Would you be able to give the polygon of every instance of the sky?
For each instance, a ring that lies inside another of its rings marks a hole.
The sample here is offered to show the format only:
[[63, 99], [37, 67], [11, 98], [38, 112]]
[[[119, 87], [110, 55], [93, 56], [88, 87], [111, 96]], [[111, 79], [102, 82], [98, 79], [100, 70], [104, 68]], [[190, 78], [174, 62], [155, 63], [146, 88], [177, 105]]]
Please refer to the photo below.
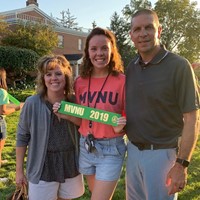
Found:
[[[38, 5], [39, 3], [39, 8], [48, 15], [53, 17], [56, 18], [61, 18], [61, 16], [60, 12], [69, 10], [72, 16], [76, 18], [75, 22], [77, 22], [79, 27], [88, 28], [92, 28], [92, 22], [96, 22], [97, 26], [99, 26], [103, 28], [109, 27], [110, 25], [110, 21], [112, 16], [115, 11], [121, 16], [122, 16], [121, 10], [128, 4], [130, 4], [130, 0], [55, 0], [37, 0]], [[0, 0], [4, 2], [3, 3], [1, 2], [0, 8], [0, 12], [2, 12], [21, 8], [26, 7], [26, 0]], [[198, 2], [198, 6], [200, 9], [200, 0], [195, 0]], [[152, 4], [156, 2], [156, 0], [151, 0]]]
[[[40, 9], [48, 15], [51, 16], [51, 15], [56, 18], [61, 18], [61, 16], [60, 12], [69, 10], [72, 16], [75, 17], [79, 27], [90, 28], [92, 28], [92, 22], [95, 21], [97, 25], [103, 28], [109, 27], [110, 25], [110, 19], [112, 15], [115, 11], [119, 14], [121, 15], [121, 11], [125, 6], [126, 5], [130, 3], [130, 0], [55, 0], [36, 0], [39, 5], [39, 9]], [[0, 12], [16, 9], [26, 7], [26, 0], [2, 0], [3, 2], [0, 6]]]

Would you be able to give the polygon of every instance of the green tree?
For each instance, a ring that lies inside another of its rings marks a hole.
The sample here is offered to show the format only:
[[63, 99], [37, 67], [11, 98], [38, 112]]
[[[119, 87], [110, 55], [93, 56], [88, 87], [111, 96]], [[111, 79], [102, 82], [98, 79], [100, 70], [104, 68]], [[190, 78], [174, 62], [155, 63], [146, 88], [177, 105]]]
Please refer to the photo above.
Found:
[[96, 21], [94, 21], [93, 20], [92, 25], [93, 30], [96, 26], [97, 27]]
[[127, 4], [122, 11], [123, 15], [124, 15], [125, 19], [130, 21], [131, 17], [133, 14], [134, 13], [138, 10], [142, 8], [146, 8], [151, 9], [152, 7], [152, 5], [150, 1], [146, 0], [130, 0], [130, 4], [129, 5]]
[[36, 52], [38, 55], [43, 56], [43, 55], [51, 53], [53, 49], [57, 46], [58, 42], [58, 38], [52, 27], [43, 24], [27, 22], [26, 24], [22, 23], [16, 26], [15, 30], [10, 32], [4, 37], [2, 39], [2, 44], [8, 46], [14, 46], [19, 48], [23, 48], [30, 49]]
[[4, 35], [8, 32], [8, 24], [5, 22], [3, 17], [1, 15], [0, 17], [0, 43], [1, 45], [1, 40]]
[[[197, 7], [197, 2], [190, 3], [190, 0], [159, 0], [155, 3], [155, 7], [153, 8], [150, 1], [146, 0], [131, 0], [129, 5], [128, 3], [123, 9], [122, 12], [123, 17], [119, 18], [115, 13], [111, 20], [111, 29], [117, 35], [117, 42], [121, 50], [120, 50], [123, 60], [129, 60], [132, 58], [124, 58], [124, 54], [122, 50], [123, 49], [124, 41], [128, 41], [125, 39], [129, 38], [129, 34], [127, 30], [128, 26], [130, 30], [130, 23], [132, 14], [141, 8], [146, 8], [154, 9], [158, 14], [160, 22], [162, 25], [163, 30], [161, 38], [161, 43], [165, 45], [167, 49], [168, 49], [185, 57], [192, 63], [200, 60], [200, 11]], [[124, 28], [120, 27], [124, 25]]]
[[110, 29], [115, 35], [118, 48], [120, 54], [124, 63], [125, 68], [126, 67], [130, 61], [131, 59], [134, 55], [134, 49], [131, 43], [130, 44], [129, 33], [130, 30], [129, 25], [126, 21], [115, 12], [112, 16], [111, 19]]
[[171, 1], [167, 0], [158, 0], [155, 4], [155, 10], [158, 14], [161, 23], [163, 28], [163, 34], [162, 32], [161, 42], [170, 50], [180, 54], [185, 57], [192, 62], [200, 59], [200, 37], [199, 39], [200, 31], [200, 11], [196, 7], [198, 2], [192, 2], [191, 4], [189, 0], [175, 0]]
[[152, 3], [146, 0], [131, 0], [130, 3], [130, 5], [126, 5], [123, 9], [122, 11], [123, 17], [120, 17], [115, 11], [111, 18], [110, 29], [114, 34], [115, 34], [119, 51], [121, 55], [122, 59], [124, 63], [125, 68], [132, 59], [136, 53], [136, 49], [134, 48], [129, 36], [130, 28], [131, 17], [133, 13], [137, 10], [141, 8], [150, 8]]
[[15, 81], [23, 80], [23, 82], [26, 78], [28, 73], [36, 71], [36, 64], [39, 58], [39, 55], [35, 52], [31, 50], [14, 47], [6, 46], [0, 46], [0, 66], [2, 66], [6, 69], [7, 73], [8, 83], [15, 87], [16, 86]]
[[71, 14], [69, 10], [69, 9], [66, 11], [62, 11], [60, 12], [61, 16], [61, 18], [57, 18], [57, 19], [63, 26], [64, 27], [66, 28], [78, 30], [82, 28], [80, 28], [78, 27], [78, 23], [75, 21], [76, 19], [77, 18], [72, 15]]

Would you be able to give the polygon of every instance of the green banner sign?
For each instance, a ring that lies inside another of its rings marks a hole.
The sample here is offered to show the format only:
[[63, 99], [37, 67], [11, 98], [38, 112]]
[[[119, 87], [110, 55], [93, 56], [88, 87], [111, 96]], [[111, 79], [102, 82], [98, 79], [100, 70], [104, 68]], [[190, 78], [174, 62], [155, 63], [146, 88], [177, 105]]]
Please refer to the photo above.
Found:
[[64, 101], [61, 101], [61, 105], [59, 111], [57, 112], [64, 114], [72, 115], [73, 116], [90, 120], [102, 123], [107, 124], [114, 126], [117, 126], [117, 118], [121, 117], [121, 115], [116, 113], [104, 111], [104, 110], [97, 109], [89, 107], [76, 104]]
[[18, 105], [20, 105], [20, 102], [14, 97], [10, 94], [8, 92], [9, 101], [10, 101], [15, 104]]

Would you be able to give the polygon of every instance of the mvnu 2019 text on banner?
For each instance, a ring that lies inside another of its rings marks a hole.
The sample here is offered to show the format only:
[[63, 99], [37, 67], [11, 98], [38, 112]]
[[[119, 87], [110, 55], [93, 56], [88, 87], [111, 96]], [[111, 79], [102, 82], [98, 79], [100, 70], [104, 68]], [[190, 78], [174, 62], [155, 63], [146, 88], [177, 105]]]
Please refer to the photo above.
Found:
[[59, 111], [57, 112], [64, 114], [72, 115], [73, 116], [90, 120], [102, 123], [107, 124], [114, 126], [117, 126], [117, 118], [121, 117], [121, 115], [117, 113], [109, 112], [108, 112], [104, 110], [97, 109], [72, 103], [71, 102], [61, 101], [61, 105]]

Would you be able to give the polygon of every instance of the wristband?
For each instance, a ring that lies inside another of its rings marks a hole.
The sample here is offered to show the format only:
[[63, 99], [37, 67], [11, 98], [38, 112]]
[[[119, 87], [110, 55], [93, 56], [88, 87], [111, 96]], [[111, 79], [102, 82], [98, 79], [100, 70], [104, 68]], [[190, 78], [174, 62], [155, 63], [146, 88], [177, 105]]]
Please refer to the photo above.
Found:
[[184, 167], [188, 167], [190, 163], [189, 161], [179, 158], [178, 159], [177, 157], [176, 162], [180, 164]]

